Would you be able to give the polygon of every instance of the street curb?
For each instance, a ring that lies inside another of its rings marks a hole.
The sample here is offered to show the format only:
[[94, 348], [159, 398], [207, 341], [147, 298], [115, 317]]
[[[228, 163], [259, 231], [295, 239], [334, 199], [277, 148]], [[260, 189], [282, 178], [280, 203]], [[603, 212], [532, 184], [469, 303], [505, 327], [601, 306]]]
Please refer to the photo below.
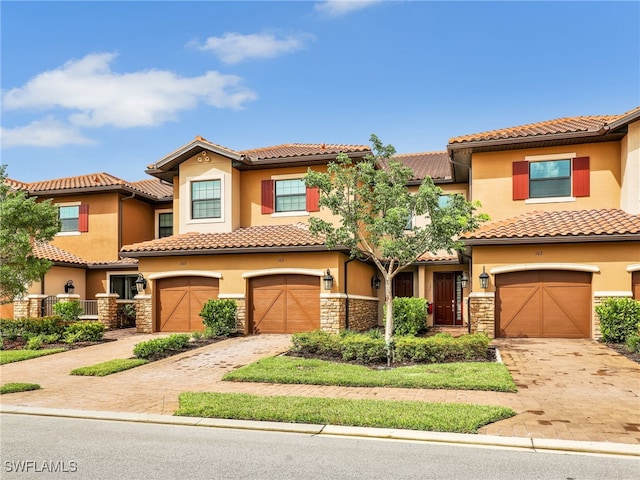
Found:
[[552, 439], [543, 439], [527, 437], [514, 437], [437, 432], [395, 429], [289, 423], [175, 416], [158, 414], [104, 411], [60, 409], [5, 405], [0, 405], [0, 414], [12, 414], [117, 421], [224, 428], [310, 434], [318, 435], [343, 436], [429, 442], [434, 443], [525, 449], [534, 451], [597, 454], [640, 457], [640, 445], [603, 442], [593, 442]]

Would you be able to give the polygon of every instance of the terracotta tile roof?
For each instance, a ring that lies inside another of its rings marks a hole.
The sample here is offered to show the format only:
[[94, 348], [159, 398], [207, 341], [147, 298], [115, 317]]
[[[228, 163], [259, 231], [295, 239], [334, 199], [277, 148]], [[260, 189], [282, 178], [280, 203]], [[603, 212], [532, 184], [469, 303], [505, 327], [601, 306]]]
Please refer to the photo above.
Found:
[[[445, 151], [442, 152], [430, 152], [406, 154], [397, 154], [392, 158], [411, 168], [414, 174], [411, 180], [420, 181], [429, 176], [435, 180], [440, 180], [451, 179], [451, 165], [449, 161], [449, 154]], [[385, 161], [382, 164], [383, 168], [389, 163]]]
[[105, 173], [96, 173], [84, 175], [33, 182], [29, 184], [29, 191], [34, 192], [56, 190], [67, 190], [91, 187], [118, 186], [125, 185], [125, 181], [112, 175]]
[[173, 185], [169, 185], [162, 181], [158, 179], [153, 178], [151, 179], [142, 180], [140, 181], [130, 182], [130, 184], [133, 188], [141, 191], [149, 195], [154, 196], [160, 199], [165, 198], [171, 198], [173, 195]]
[[640, 215], [633, 215], [618, 209], [593, 209], [591, 210], [561, 211], [553, 211], [547, 212], [537, 211], [504, 220], [483, 225], [478, 229], [462, 236], [462, 239], [471, 244], [479, 240], [512, 240], [554, 238], [565, 238], [606, 236], [631, 236], [640, 242]]
[[307, 225], [299, 223], [290, 225], [257, 226], [241, 228], [229, 233], [202, 233], [192, 232], [124, 246], [121, 251], [122, 254], [149, 252], [212, 251], [222, 251], [230, 249], [259, 248], [324, 246], [324, 238], [313, 236], [309, 231]]
[[418, 257], [417, 262], [432, 262], [436, 263], [447, 262], [459, 262], [459, 258], [456, 252], [449, 253], [445, 250], [439, 250], [437, 253], [427, 252]]
[[34, 242], [33, 247], [33, 253], [36, 258], [45, 259], [55, 263], [74, 264], [83, 266], [87, 264], [87, 262], [81, 258], [51, 244], [42, 242]]
[[239, 152], [253, 160], [258, 160], [297, 157], [321, 155], [336, 155], [342, 152], [343, 153], [370, 152], [370, 147], [362, 145], [315, 144], [311, 144], [291, 143], [274, 146], [252, 149]]
[[639, 107], [630, 111], [620, 115], [581, 116], [577, 117], [567, 117], [519, 126], [494, 130], [478, 133], [450, 138], [449, 144], [454, 144], [468, 142], [502, 140], [531, 137], [541, 137], [547, 135], [572, 133], [587, 132], [597, 132], [604, 128], [608, 125], [622, 118], [631, 116], [640, 109]]
[[133, 266], [131, 267], [137, 266], [138, 260], [134, 258], [121, 258], [114, 261], [99, 261], [89, 262], [87, 266], [92, 267], [111, 266], [109, 267], [118, 266]]
[[23, 182], [8, 178], [5, 178], [4, 183], [12, 190], [25, 190], [28, 188], [28, 184]]

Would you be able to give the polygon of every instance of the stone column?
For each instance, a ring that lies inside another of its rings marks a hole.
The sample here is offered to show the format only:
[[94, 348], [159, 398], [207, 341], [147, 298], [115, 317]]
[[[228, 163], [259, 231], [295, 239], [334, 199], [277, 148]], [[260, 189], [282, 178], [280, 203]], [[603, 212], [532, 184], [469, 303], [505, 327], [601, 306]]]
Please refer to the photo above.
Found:
[[120, 296], [116, 293], [102, 293], [96, 294], [98, 315], [98, 321], [104, 324], [105, 328], [108, 329], [116, 328], [118, 323], [118, 307], [117, 300]]
[[496, 321], [495, 316], [495, 292], [471, 292], [469, 296], [471, 331], [473, 333], [478, 333], [483, 332], [490, 338], [495, 338], [496, 335], [495, 326]]
[[152, 302], [152, 294], [139, 294], [134, 297], [136, 309], [136, 328], [138, 333], [153, 333]]
[[13, 305], [13, 318], [18, 319], [29, 318], [29, 312], [30, 300], [27, 298], [22, 298], [14, 300]]
[[237, 307], [236, 318], [236, 328], [239, 333], [245, 333], [247, 325], [246, 312], [246, 302], [245, 298], [236, 298]]
[[320, 330], [332, 333], [337, 333], [345, 328], [346, 299], [344, 294], [323, 294], [320, 299]]
[[28, 297], [29, 306], [28, 309], [28, 318], [37, 318], [41, 317], [42, 307], [42, 301], [48, 297], [47, 295], [43, 294], [29, 294]]

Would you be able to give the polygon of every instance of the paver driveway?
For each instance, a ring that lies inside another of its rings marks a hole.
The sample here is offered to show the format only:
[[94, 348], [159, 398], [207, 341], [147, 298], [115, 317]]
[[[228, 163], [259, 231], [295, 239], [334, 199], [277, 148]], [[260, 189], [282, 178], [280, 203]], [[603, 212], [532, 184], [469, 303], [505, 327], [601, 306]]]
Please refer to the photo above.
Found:
[[43, 386], [42, 390], [12, 394], [0, 397], [3, 404], [38, 407], [172, 414], [178, 408], [178, 394], [184, 391], [242, 392], [263, 395], [289, 395], [469, 403], [509, 406], [520, 415], [482, 428], [480, 433], [507, 436], [614, 442], [640, 444], [640, 365], [591, 340], [534, 339], [501, 339], [495, 341], [519, 388], [519, 393], [351, 387], [331, 387], [308, 385], [282, 385], [224, 382], [219, 380], [228, 370], [287, 350], [290, 344], [290, 335], [262, 335], [234, 338], [127, 371], [101, 378], [69, 376], [69, 371], [77, 367], [91, 365], [108, 359], [131, 357], [133, 345], [152, 336], [135, 334], [110, 343], [2, 366], [0, 371], [2, 383], [18, 381], [34, 382]]

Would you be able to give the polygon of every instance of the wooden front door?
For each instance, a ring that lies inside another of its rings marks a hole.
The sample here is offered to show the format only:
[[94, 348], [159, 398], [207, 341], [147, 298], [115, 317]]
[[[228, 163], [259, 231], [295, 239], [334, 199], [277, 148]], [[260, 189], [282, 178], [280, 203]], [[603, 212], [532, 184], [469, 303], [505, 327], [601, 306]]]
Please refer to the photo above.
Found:
[[456, 317], [455, 312], [455, 274], [452, 272], [434, 272], [434, 299], [433, 303], [434, 325], [439, 326], [446, 326], [453, 325]]
[[413, 272], [400, 272], [394, 277], [392, 285], [392, 293], [393, 297], [413, 297], [414, 293], [413, 282]]

